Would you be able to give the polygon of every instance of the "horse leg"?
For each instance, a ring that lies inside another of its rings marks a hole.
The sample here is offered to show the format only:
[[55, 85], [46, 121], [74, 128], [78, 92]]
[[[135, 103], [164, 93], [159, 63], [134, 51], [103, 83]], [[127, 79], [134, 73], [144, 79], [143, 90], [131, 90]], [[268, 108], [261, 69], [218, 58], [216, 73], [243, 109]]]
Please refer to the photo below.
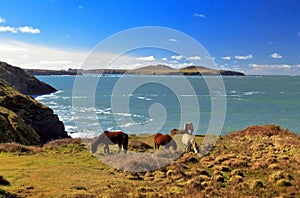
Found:
[[107, 153], [107, 149], [105, 144], [104, 147], [104, 153]]
[[123, 146], [124, 154], [126, 154], [128, 149], [128, 135], [126, 134], [123, 135], [124, 139], [123, 142]]
[[155, 149], [159, 149], [160, 144], [159, 146], [159, 144], [155, 142]]
[[120, 153], [122, 145], [121, 146], [121, 142], [118, 142], [118, 153]]
[[107, 144], [106, 143], [105, 148], [106, 152], [109, 154], [110, 154], [109, 145]]

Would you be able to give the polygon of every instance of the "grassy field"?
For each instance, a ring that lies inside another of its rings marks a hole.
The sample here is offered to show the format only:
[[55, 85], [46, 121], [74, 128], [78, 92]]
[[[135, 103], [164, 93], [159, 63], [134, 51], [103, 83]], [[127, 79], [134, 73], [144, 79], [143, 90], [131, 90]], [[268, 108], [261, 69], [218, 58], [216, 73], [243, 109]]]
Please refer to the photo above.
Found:
[[[221, 137], [213, 149], [204, 156], [200, 156], [192, 153], [185, 153], [165, 167], [155, 170], [138, 173], [132, 173], [114, 168], [107, 165], [90, 153], [86, 146], [79, 139], [55, 141], [41, 147], [28, 147], [15, 144], [0, 144], [0, 197], [243, 197], [247, 196], [256, 197], [300, 197], [300, 137], [275, 125], [258, 127], [250, 127], [242, 131]], [[141, 142], [154, 146], [152, 136], [143, 135], [137, 136], [132, 135], [130, 139], [131, 150], [141, 151], [137, 148], [133, 149], [132, 145]], [[168, 153], [164, 150], [157, 152], [150, 148], [140, 148], [145, 152], [152, 153]], [[113, 152], [112, 159], [119, 160], [123, 157], [115, 153], [115, 147], [111, 146]], [[197, 135], [196, 139], [200, 146], [204, 138]], [[100, 148], [97, 155], [107, 157], [102, 153], [104, 149]], [[203, 145], [202, 150], [207, 148]]]

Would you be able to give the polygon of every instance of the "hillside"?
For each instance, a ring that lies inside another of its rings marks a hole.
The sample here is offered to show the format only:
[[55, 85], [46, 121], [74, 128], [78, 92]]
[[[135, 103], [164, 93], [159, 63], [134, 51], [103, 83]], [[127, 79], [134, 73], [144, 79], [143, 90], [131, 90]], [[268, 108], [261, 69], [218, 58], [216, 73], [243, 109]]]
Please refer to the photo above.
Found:
[[35, 100], [31, 97], [21, 93], [4, 80], [0, 79], [0, 119], [1, 123], [0, 128], [0, 142], [15, 142], [28, 145], [35, 144], [42, 144], [54, 139], [64, 138], [69, 137], [65, 131], [63, 123], [59, 120], [58, 116], [53, 113], [53, 110]]
[[2, 79], [9, 83], [22, 93], [28, 95], [40, 95], [52, 93], [57, 91], [56, 89], [49, 85], [45, 83], [40, 81], [36, 78], [35, 77], [30, 75], [20, 68], [12, 66], [4, 62], [0, 62], [0, 79]]
[[[275, 125], [266, 125], [264, 126], [250, 126], [243, 130], [219, 138], [214, 147], [204, 157], [193, 153], [185, 153], [169, 165], [160, 169], [141, 173], [132, 173], [115, 169], [105, 164], [90, 153], [79, 139], [59, 140], [48, 143], [43, 148], [37, 147], [26, 147], [14, 144], [0, 144], [0, 196], [41, 197], [153, 197], [233, 197], [300, 197], [300, 180], [299, 176], [300, 152], [300, 136]], [[130, 164], [136, 166], [146, 165], [153, 163], [144, 159], [130, 158], [132, 150], [126, 156], [116, 153], [116, 146], [110, 146], [113, 151], [112, 155], [103, 155], [103, 146], [99, 150], [99, 155], [109, 158], [122, 165], [127, 164], [126, 157], [134, 161]], [[129, 140], [129, 146], [138, 141], [142, 141], [153, 147], [153, 136], [139, 135], [130, 135]], [[150, 148], [145, 152], [152, 152], [154, 156], [168, 157], [168, 152], [162, 149], [155, 151]], [[199, 145], [203, 142], [204, 136], [196, 136], [196, 140]]]

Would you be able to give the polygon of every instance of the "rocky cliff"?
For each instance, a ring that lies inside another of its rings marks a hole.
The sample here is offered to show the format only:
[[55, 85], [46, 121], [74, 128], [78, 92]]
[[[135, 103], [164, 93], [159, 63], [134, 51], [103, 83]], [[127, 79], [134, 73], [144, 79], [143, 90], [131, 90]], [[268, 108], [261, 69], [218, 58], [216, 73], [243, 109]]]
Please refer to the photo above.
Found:
[[0, 119], [1, 123], [0, 128], [0, 142], [16, 142], [26, 144], [36, 144], [45, 143], [51, 140], [56, 139], [69, 137], [65, 131], [63, 123], [59, 120], [58, 116], [54, 114], [52, 109], [38, 102], [31, 97], [23, 94], [13, 87], [8, 83], [0, 79]]
[[19, 91], [24, 94], [29, 95], [40, 95], [52, 93], [57, 91], [56, 89], [49, 85], [45, 83], [40, 81], [33, 76], [30, 75], [20, 68], [12, 66], [4, 62], [0, 62], [0, 79], [2, 79], [8, 82], [13, 86]]

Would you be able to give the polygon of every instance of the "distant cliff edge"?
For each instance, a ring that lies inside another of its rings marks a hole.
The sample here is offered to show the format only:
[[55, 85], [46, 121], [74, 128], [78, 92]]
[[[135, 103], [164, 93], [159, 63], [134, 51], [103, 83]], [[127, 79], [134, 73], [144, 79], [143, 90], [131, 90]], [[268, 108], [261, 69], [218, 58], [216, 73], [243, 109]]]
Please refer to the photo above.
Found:
[[42, 82], [33, 76], [29, 74], [22, 69], [18, 67], [12, 66], [4, 62], [0, 62], [0, 79], [2, 79], [9, 83], [19, 91], [24, 94], [29, 95], [40, 95], [52, 93], [57, 91], [56, 89], [49, 85], [43, 82]]

